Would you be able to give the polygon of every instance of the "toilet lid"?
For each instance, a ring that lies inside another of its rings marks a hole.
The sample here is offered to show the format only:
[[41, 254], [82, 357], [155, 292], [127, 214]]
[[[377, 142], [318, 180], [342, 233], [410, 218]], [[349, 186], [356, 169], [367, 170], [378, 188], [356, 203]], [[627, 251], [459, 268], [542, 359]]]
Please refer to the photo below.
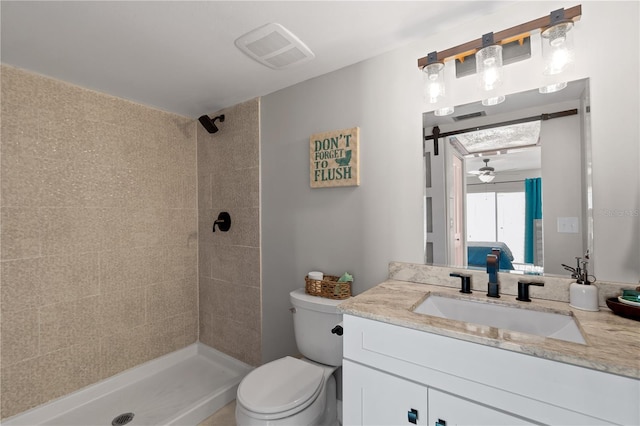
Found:
[[237, 396], [240, 403], [252, 412], [266, 414], [272, 414], [290, 410], [296, 407], [304, 408], [313, 402], [321, 390], [324, 378], [323, 370], [319, 367], [292, 357], [285, 357], [256, 368], [243, 379], [238, 388]]

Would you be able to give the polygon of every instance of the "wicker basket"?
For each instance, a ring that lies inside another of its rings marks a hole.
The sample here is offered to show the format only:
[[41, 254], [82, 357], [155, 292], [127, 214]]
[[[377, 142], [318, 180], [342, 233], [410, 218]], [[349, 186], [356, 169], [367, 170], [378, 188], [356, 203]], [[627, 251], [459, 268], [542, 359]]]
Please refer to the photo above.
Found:
[[338, 276], [324, 275], [323, 280], [310, 279], [307, 275], [305, 278], [306, 285], [305, 286], [305, 292], [310, 295], [339, 300], [346, 299], [351, 296], [351, 282], [336, 282], [339, 278]]

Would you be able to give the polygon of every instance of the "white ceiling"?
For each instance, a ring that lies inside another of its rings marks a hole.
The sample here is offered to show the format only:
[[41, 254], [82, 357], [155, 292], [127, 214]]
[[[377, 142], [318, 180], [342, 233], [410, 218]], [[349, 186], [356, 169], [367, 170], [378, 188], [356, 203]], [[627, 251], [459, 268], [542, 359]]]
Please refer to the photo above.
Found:
[[[495, 1], [260, 1], [256, 2], [234, 1], [138, 1], [44, 1], [4, 1], [0, 3], [1, 25], [1, 61], [5, 63], [161, 109], [192, 117], [212, 112], [364, 60], [496, 10], [513, 2]], [[317, 55], [314, 60], [291, 69], [272, 70], [253, 61], [234, 47], [234, 39], [269, 22], [280, 23], [300, 38]]]

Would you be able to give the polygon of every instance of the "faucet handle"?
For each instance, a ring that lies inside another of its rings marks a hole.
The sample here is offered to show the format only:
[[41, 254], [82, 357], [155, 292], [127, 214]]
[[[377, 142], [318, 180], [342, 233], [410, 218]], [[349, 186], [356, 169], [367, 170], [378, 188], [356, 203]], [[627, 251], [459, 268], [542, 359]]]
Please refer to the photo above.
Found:
[[515, 300], [527, 302], [531, 302], [531, 299], [529, 297], [529, 286], [533, 285], [536, 286], [544, 286], [544, 282], [526, 282], [518, 281], [518, 296]]
[[461, 288], [460, 293], [470, 294], [472, 293], [471, 288], [471, 276], [458, 273], [450, 273], [451, 278], [452, 277], [457, 277], [461, 279]]

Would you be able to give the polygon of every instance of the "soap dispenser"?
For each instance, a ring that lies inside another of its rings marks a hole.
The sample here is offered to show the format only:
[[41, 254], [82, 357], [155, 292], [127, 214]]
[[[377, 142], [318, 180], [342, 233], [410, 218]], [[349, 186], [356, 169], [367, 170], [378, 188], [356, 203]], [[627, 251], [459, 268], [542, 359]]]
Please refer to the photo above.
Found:
[[[591, 285], [590, 277], [587, 270], [587, 261], [580, 262], [580, 258], [577, 258], [578, 266], [576, 269], [578, 273], [578, 280], [570, 285], [570, 295], [569, 293], [570, 306], [577, 309], [588, 311], [599, 311], [598, 296], [598, 289], [595, 285]], [[581, 262], [582, 267], [579, 266]]]

